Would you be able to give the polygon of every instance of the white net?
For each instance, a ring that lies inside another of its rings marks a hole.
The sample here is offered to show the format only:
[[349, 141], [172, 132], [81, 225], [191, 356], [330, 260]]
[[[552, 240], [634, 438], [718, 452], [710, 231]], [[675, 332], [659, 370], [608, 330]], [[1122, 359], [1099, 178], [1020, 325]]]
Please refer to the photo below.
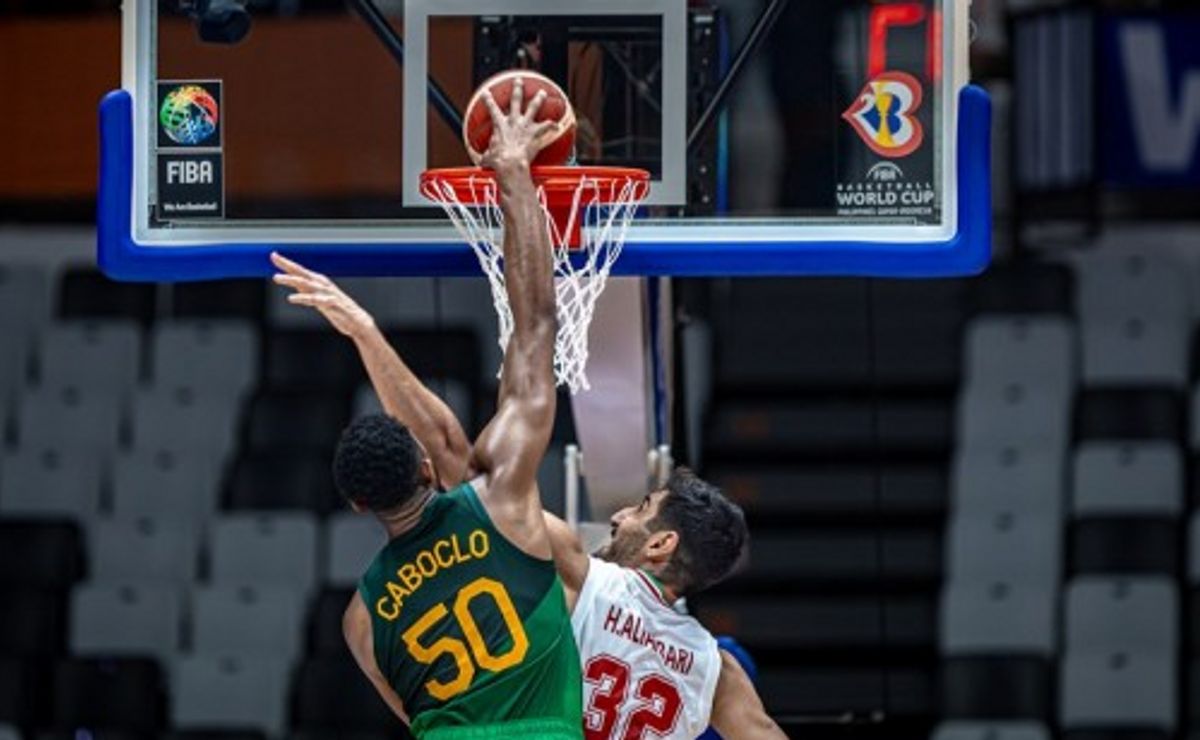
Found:
[[[589, 388], [586, 372], [589, 351], [588, 334], [597, 300], [624, 245], [629, 226], [646, 191], [645, 184], [631, 177], [599, 178], [582, 176], [575, 190], [570, 210], [571, 222], [560, 226], [552, 216], [543, 186], [538, 188], [554, 259], [558, 323], [554, 365], [558, 384], [567, 386], [573, 394]], [[423, 183], [423, 195], [440, 204], [477, 256], [488, 279], [499, 320], [499, 344], [505, 350], [513, 332], [513, 321], [503, 270], [503, 246], [504, 217], [498, 202], [497, 185], [490, 175], [470, 179], [468, 186], [469, 197], [462, 197], [452, 183], [432, 177]], [[572, 235], [578, 230], [578, 246], [571, 248]]]

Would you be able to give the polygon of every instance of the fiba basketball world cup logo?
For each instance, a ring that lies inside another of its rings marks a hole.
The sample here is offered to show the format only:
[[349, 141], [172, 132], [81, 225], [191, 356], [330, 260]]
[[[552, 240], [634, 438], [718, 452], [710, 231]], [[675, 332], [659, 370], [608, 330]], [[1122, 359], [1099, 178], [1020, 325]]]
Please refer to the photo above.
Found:
[[169, 91], [163, 99], [159, 113], [159, 122], [164, 133], [172, 142], [184, 146], [196, 146], [206, 142], [216, 133], [219, 122], [219, 106], [217, 100], [205, 88], [198, 85], [182, 85]]
[[866, 84], [852, 105], [843, 113], [843, 117], [855, 130], [866, 145], [878, 155], [888, 158], [906, 157], [920, 147], [924, 136], [922, 125], [916, 116], [922, 101], [922, 87], [914, 77], [902, 72], [885, 72], [878, 75]]

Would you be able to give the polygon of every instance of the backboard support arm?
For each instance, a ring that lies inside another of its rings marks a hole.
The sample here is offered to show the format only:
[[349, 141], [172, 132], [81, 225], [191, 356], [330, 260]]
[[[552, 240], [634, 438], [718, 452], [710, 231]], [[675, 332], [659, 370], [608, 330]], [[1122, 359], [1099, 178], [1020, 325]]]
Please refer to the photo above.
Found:
[[760, 47], [781, 16], [788, 5], [788, 0], [771, 0], [768, 4], [732, 60], [728, 71], [707, 106], [698, 118], [687, 138], [687, 148], [689, 152], [693, 150], [724, 106], [727, 99], [748, 61]]
[[[347, 0], [347, 4], [358, 14], [388, 51], [400, 67], [404, 66], [405, 47], [402, 39], [391, 26], [385, 17], [372, 0]], [[462, 115], [436, 80], [431, 77], [428, 80], [428, 93], [429, 101], [442, 119], [456, 136], [462, 131]]]

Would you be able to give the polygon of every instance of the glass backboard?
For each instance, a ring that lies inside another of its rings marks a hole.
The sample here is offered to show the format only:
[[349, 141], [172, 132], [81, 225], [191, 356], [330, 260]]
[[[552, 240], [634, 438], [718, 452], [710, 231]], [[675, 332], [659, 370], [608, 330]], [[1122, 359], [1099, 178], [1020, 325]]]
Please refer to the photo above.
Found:
[[529, 67], [556, 79], [568, 92], [580, 122], [576, 159], [579, 164], [641, 167], [653, 175], [652, 193], [633, 228], [616, 273], [698, 275], [769, 274], [946, 275], [982, 270], [990, 248], [987, 96], [967, 83], [968, 5], [960, 0], [826, 0], [690, 2], [686, 0], [334, 0], [251, 0], [218, 4], [234, 16], [200, 16], [191, 0], [125, 0], [123, 86], [103, 102], [99, 256], [102, 268], [117, 278], [179, 280], [268, 274], [267, 252], [287, 250], [334, 274], [477, 274], [471, 251], [417, 186], [423, 169], [469, 164], [458, 129], [462, 111], [478, 83], [500, 70]]

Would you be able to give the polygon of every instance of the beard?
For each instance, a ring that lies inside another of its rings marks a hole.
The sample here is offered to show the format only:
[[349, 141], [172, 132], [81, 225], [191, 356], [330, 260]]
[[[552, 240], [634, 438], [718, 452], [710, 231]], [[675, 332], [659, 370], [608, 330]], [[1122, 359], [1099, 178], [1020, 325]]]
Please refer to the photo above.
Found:
[[617, 532], [608, 543], [596, 551], [595, 556], [602, 560], [626, 567], [632, 567], [637, 565], [640, 553], [646, 541], [649, 537], [649, 533], [623, 532]]

